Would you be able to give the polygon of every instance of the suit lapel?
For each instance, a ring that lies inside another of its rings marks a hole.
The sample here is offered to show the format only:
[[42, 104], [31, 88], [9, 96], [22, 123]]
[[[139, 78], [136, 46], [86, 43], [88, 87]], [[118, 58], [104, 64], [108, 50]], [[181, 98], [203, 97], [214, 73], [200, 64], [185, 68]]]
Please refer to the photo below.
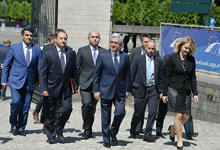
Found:
[[30, 65], [34, 60], [36, 53], [35, 49], [33, 44], [31, 44], [32, 57], [30, 62], [28, 66], [29, 68]]
[[62, 71], [62, 67], [61, 63], [57, 49], [55, 45], [54, 45], [52, 49], [52, 51], [53, 55], [57, 58], [54, 60], [57, 60], [58, 65]]
[[157, 73], [158, 75], [158, 65], [159, 63], [157, 57], [154, 57], [154, 66], [155, 76], [155, 80], [157, 80], [157, 75], [158, 77]]
[[146, 57], [147, 56], [143, 55], [142, 59], [142, 63], [141, 61], [143, 68], [144, 69], [142, 69], [144, 73], [143, 72], [144, 76], [144, 80], [146, 80]]
[[141, 55], [142, 53], [141, 52], [141, 48], [140, 46], [137, 52], [137, 56]]
[[69, 65], [70, 59], [70, 54], [68, 53], [70, 53], [68, 48], [66, 47], [65, 46], [66, 59], [65, 71], [65, 73]]
[[19, 48], [18, 49], [19, 52], [17, 53], [20, 53], [22, 57], [24, 64], [26, 64], [25, 56], [24, 53], [22, 41], [19, 46], [21, 47]]
[[90, 65], [91, 63], [94, 68], [94, 63], [93, 58], [90, 47], [90, 45], [88, 45], [85, 50], [86, 55], [84, 56], [87, 56], [87, 60], [89, 63]]
[[119, 50], [119, 55], [120, 59], [119, 64], [119, 69], [118, 73], [123, 69], [121, 69], [124, 59], [123, 54], [124, 53]]
[[180, 57], [180, 54], [178, 53], [174, 55], [178, 55], [176, 57], [176, 63], [179, 64], [179, 65], [182, 69], [182, 61]]

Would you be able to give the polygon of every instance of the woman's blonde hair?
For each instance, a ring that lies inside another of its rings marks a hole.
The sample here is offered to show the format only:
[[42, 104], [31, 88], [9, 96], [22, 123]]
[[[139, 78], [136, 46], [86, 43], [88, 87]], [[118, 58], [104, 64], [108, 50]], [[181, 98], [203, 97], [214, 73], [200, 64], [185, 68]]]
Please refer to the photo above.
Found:
[[179, 53], [181, 50], [182, 45], [187, 44], [185, 43], [189, 43], [191, 48], [190, 49], [190, 54], [188, 55], [193, 55], [196, 51], [196, 46], [195, 42], [192, 37], [188, 36], [186, 36], [180, 39], [175, 43], [174, 50], [175, 53]]

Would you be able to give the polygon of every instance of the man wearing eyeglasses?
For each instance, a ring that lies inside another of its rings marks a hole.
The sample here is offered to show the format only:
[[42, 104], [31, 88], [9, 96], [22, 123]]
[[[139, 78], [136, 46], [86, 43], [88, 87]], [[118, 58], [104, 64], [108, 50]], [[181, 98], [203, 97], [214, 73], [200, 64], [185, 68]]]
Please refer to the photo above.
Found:
[[159, 95], [163, 92], [159, 90], [163, 89], [162, 88], [162, 61], [160, 57], [154, 56], [153, 55], [156, 48], [156, 46], [154, 42], [153, 41], [149, 41], [146, 45], [145, 50], [146, 51], [144, 55], [137, 56], [133, 61], [131, 65], [131, 76], [132, 90], [131, 92], [134, 97], [134, 113], [132, 118], [131, 125], [130, 134], [132, 138], [136, 138], [136, 128], [140, 120], [141, 120], [146, 108], [147, 103], [148, 105], [148, 118], [143, 140], [147, 142], [155, 142], [151, 135], [152, 135], [152, 130], [156, 114], [159, 99]]

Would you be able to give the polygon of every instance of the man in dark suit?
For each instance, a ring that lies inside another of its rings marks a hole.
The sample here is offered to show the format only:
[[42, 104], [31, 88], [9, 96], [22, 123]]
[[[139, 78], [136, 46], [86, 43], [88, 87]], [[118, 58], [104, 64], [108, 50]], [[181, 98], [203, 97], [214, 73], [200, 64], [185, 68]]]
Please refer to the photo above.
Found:
[[156, 140], [152, 139], [151, 133], [152, 135], [152, 130], [155, 118], [158, 104], [159, 96], [162, 96], [162, 90], [161, 92], [162, 86], [162, 80], [163, 78], [161, 68], [162, 70], [162, 61], [160, 57], [154, 56], [153, 55], [153, 54], [155, 50], [155, 44], [153, 41], [149, 41], [146, 46], [146, 54], [144, 55], [139, 56], [135, 58], [134, 59], [131, 65], [131, 76], [132, 90], [132, 94], [134, 97], [134, 113], [132, 118], [131, 125], [130, 133], [132, 138], [136, 138], [136, 127], [138, 124], [144, 113], [146, 108], [146, 104], [148, 103], [148, 112], [149, 110], [148, 118], [143, 140], [147, 142], [153, 142]]
[[[140, 55], [144, 55], [145, 53], [146, 44], [150, 41], [151, 41], [151, 35], [149, 34], [143, 34], [141, 37], [141, 46], [136, 48], [132, 48], [130, 51], [129, 59], [130, 63], [132, 62], [135, 57]], [[158, 56], [158, 57], [160, 56], [158, 51], [156, 49], [154, 52], [154, 56]]]
[[[32, 96], [35, 86], [35, 84], [38, 80], [38, 71], [40, 66], [41, 56], [41, 52], [40, 48], [31, 43], [33, 35], [33, 30], [28, 28], [24, 28], [21, 33], [23, 41], [19, 43], [12, 45], [9, 50], [5, 59], [3, 66], [2, 75], [2, 79], [1, 84], [6, 88], [8, 80], [8, 75], [9, 75], [9, 86], [11, 90], [12, 101], [11, 104], [10, 117], [11, 131], [13, 135], [21, 135], [25, 136], [26, 135], [24, 131], [27, 123], [28, 113], [30, 107]], [[10, 70], [10, 76], [9, 72]]]
[[[2, 46], [0, 46], [0, 66], [1, 64], [0, 69], [0, 83], [1, 81], [1, 77], [3, 65], [4, 61], [10, 47], [11, 43], [10, 39], [6, 38], [3, 40], [4, 45]], [[5, 100], [6, 96], [5, 94], [6, 92], [7, 86], [5, 89], [1, 84], [0, 86], [0, 90], [1, 100]]]
[[[130, 52], [129, 58], [130, 64], [131, 64], [135, 57], [142, 55], [146, 54], [145, 53], [146, 46], [149, 41], [151, 41], [151, 35], [149, 34], [143, 34], [141, 37], [141, 44], [142, 46], [136, 48], [132, 48]], [[143, 127], [145, 115], [145, 113], [144, 113], [141, 120], [140, 121], [137, 126], [136, 130], [136, 134], [143, 133], [144, 133], [143, 129], [142, 129]], [[155, 50], [153, 55], [156, 56], [160, 57], [159, 56], [159, 52], [156, 50]]]
[[[93, 91], [95, 99], [98, 100], [101, 98], [101, 104], [102, 126], [103, 137], [104, 143], [104, 147], [111, 148], [110, 141], [110, 135], [112, 143], [117, 144], [117, 140], [116, 136], [118, 132], [121, 123], [125, 115], [125, 104], [126, 98], [130, 99], [130, 86], [131, 84], [129, 58], [127, 54], [119, 50], [121, 46], [120, 38], [120, 34], [115, 33], [110, 36], [110, 49], [99, 54], [96, 64], [94, 72]], [[112, 102], [115, 106], [114, 117], [112, 124], [110, 126], [111, 120], [111, 112]]]
[[93, 81], [94, 67], [96, 63], [97, 58], [100, 53], [106, 50], [98, 45], [101, 38], [99, 32], [95, 31], [90, 31], [88, 37], [89, 42], [90, 44], [86, 46], [79, 48], [77, 55], [77, 63], [76, 61], [79, 78], [79, 84], [80, 88], [79, 88], [82, 99], [82, 109], [83, 127], [84, 131], [83, 135], [84, 139], [87, 139], [93, 137], [92, 134], [92, 125], [93, 125], [96, 108], [97, 101], [94, 97], [93, 93], [92, 92], [92, 85]]
[[65, 143], [65, 140], [63, 134], [63, 130], [66, 123], [69, 118], [72, 111], [72, 92], [71, 87], [70, 78], [73, 78], [77, 88], [78, 82], [76, 63], [76, 54], [73, 50], [66, 47], [67, 39], [67, 35], [64, 30], [60, 29], [55, 35], [55, 45], [50, 49], [43, 51], [43, 56], [42, 61], [40, 65], [40, 85], [41, 91], [44, 97], [44, 104], [46, 117], [44, 125], [45, 127], [45, 132], [48, 138], [47, 142], [51, 144], [56, 143], [55, 138], [57, 134], [58, 139]]

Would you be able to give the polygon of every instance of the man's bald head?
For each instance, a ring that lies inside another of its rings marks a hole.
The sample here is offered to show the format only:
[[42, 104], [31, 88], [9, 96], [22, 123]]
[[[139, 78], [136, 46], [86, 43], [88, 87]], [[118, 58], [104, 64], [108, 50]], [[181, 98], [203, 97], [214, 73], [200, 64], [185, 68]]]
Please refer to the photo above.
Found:
[[11, 45], [11, 42], [9, 38], [5, 38], [3, 41], [3, 43], [9, 46]]
[[147, 56], [150, 57], [152, 57], [154, 53], [154, 52], [156, 49], [156, 45], [154, 41], [150, 41], [146, 44], [146, 48], [145, 48]]

